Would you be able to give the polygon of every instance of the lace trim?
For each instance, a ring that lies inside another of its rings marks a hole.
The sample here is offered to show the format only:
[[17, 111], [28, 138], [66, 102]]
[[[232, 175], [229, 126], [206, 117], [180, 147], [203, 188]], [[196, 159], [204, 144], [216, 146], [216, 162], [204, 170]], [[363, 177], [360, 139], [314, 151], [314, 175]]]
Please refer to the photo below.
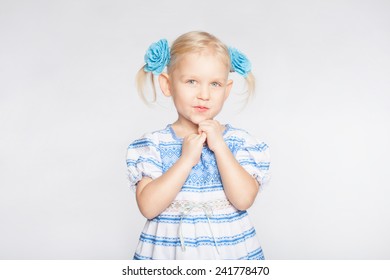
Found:
[[216, 200], [203, 202], [199, 202], [186, 200], [176, 200], [171, 203], [171, 205], [164, 211], [171, 212], [183, 212], [187, 209], [191, 209], [191, 211], [204, 211], [204, 209], [213, 210], [220, 210], [228, 208], [232, 206], [228, 199], [220, 199]]

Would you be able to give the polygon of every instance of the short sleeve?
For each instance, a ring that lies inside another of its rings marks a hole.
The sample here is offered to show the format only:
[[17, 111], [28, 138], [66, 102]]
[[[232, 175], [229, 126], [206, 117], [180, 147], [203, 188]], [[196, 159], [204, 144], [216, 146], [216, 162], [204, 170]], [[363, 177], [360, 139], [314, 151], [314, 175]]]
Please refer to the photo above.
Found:
[[160, 154], [159, 149], [158, 139], [156, 135], [150, 134], [145, 134], [141, 139], [136, 140], [128, 146], [127, 153], [127, 171], [129, 182], [131, 189], [135, 191], [137, 183], [144, 177], [150, 177], [151, 179], [155, 179], [162, 175], [162, 167]]
[[256, 139], [248, 134], [246, 134], [242, 146], [237, 150], [236, 158], [239, 163], [259, 184], [261, 190], [263, 190], [263, 187], [269, 182], [270, 178], [270, 160], [269, 147], [266, 143], [257, 141]]

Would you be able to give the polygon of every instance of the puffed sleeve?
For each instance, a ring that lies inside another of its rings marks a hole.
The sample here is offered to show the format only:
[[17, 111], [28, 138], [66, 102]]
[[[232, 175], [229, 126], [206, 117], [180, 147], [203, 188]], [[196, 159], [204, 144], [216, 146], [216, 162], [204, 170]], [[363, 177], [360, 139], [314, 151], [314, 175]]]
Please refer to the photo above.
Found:
[[240, 164], [252, 177], [256, 179], [259, 184], [260, 188], [258, 189], [262, 190], [265, 185], [269, 182], [270, 178], [270, 160], [269, 147], [266, 143], [257, 141], [254, 137], [246, 133], [245, 134], [243, 143], [237, 152], [236, 157], [237, 160]]
[[144, 177], [150, 177], [151, 179], [155, 179], [162, 175], [162, 166], [158, 142], [158, 140], [156, 136], [152, 134], [145, 134], [144, 136], [129, 145], [127, 151], [127, 171], [129, 182], [131, 189], [135, 191], [137, 183]]

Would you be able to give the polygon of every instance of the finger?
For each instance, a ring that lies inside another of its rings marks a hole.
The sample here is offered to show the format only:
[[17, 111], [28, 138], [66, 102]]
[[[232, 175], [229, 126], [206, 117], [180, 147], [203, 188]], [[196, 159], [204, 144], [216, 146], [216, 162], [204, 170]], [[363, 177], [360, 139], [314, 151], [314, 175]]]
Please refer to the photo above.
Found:
[[191, 140], [197, 137], [199, 135], [197, 134], [190, 134], [186, 136], [185, 139], [187, 140]]
[[198, 130], [201, 134], [203, 132], [207, 132], [209, 131], [211, 127], [209, 123], [204, 122], [201, 124], [199, 124], [199, 126]]
[[207, 137], [206, 133], [204, 132], [202, 132], [201, 137], [202, 144], [203, 143], [206, 141]]
[[209, 120], [205, 120], [199, 123], [199, 125], [219, 125], [219, 122], [215, 120], [211, 120], [213, 119]]
[[203, 138], [207, 138], [207, 134], [204, 132], [199, 133], [201, 134], [196, 134], [196, 139], [199, 140], [203, 140]]

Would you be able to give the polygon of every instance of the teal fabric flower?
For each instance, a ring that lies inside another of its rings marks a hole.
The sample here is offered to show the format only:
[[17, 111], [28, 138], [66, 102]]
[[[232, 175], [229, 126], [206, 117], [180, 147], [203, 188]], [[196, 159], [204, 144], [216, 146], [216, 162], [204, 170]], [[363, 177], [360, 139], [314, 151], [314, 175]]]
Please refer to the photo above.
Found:
[[166, 65], [169, 63], [170, 59], [170, 52], [167, 40], [166, 39], [162, 39], [157, 42], [152, 44], [148, 49], [144, 57], [144, 58], [146, 64], [144, 67], [144, 71], [147, 72], [151, 72], [156, 75], [158, 75], [162, 73]]
[[248, 74], [251, 70], [251, 64], [248, 58], [243, 53], [238, 50], [234, 48], [229, 47], [229, 52], [231, 60], [231, 67], [234, 72], [236, 72], [246, 78]]

